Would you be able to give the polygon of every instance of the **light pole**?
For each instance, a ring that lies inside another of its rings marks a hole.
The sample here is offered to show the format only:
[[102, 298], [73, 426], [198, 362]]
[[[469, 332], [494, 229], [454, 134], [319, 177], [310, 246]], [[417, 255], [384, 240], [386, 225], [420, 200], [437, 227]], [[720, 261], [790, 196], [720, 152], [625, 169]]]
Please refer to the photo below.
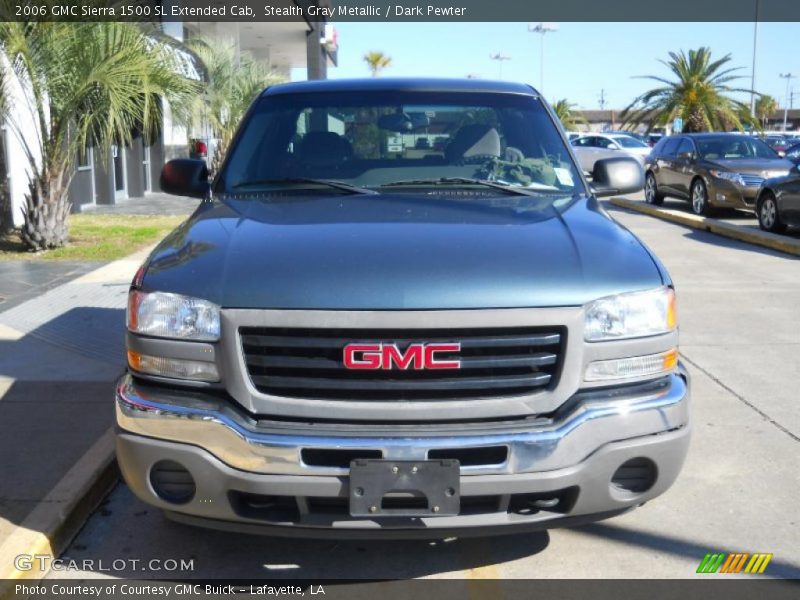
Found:
[[756, 116], [755, 103], [755, 93], [756, 71], [757, 40], [758, 36], [758, 21], [760, 4], [760, 0], [756, 0], [755, 17], [754, 27], [753, 50], [751, 80], [751, 87], [750, 110], [752, 118]]
[[787, 129], [788, 111], [790, 100], [789, 92], [791, 79], [798, 77], [790, 73], [781, 73], [779, 77], [786, 79], [786, 90], [784, 108], [783, 131], [785, 133]]
[[539, 90], [540, 94], [544, 94], [544, 38], [546, 33], [558, 31], [558, 24], [541, 22], [534, 24], [528, 24], [528, 31], [532, 33], [537, 33], [541, 35], [540, 52], [540, 81]]
[[503, 61], [511, 60], [511, 57], [507, 55], [498, 52], [494, 54], [490, 54], [490, 59], [498, 61], [499, 65], [499, 79], [503, 80], [502, 79], [502, 65]]

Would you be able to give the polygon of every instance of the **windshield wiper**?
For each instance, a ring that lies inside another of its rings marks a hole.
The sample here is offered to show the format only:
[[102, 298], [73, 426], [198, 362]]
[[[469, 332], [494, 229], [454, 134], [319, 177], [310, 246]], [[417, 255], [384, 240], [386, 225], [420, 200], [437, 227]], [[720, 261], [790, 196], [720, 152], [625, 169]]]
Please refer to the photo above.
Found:
[[307, 178], [274, 178], [272, 179], [264, 179], [241, 182], [232, 186], [233, 189], [237, 189], [250, 186], [267, 185], [285, 185], [308, 184], [325, 186], [355, 194], [362, 194], [371, 195], [379, 193], [372, 190], [343, 182], [334, 180]]
[[541, 196], [544, 192], [530, 190], [525, 188], [508, 185], [497, 182], [487, 180], [471, 178], [449, 177], [438, 178], [395, 181], [383, 184], [379, 187], [395, 187], [423, 185], [476, 185], [499, 190], [511, 194], [530, 196]]

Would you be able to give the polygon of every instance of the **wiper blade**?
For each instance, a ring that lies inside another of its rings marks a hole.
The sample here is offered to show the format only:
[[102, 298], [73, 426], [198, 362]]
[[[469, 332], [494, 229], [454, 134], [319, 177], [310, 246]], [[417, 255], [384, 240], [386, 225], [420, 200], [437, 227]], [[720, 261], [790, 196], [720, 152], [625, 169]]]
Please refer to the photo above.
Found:
[[395, 181], [383, 184], [379, 187], [396, 187], [422, 185], [476, 185], [499, 190], [511, 194], [530, 196], [541, 196], [541, 192], [535, 191], [487, 180], [472, 178], [445, 177], [439, 178], [408, 180]]
[[378, 193], [373, 190], [335, 180], [320, 179], [312, 178], [273, 178], [271, 179], [264, 179], [247, 181], [235, 184], [232, 189], [237, 189], [250, 186], [267, 185], [287, 185], [308, 184], [325, 186], [355, 194], [361, 194], [372, 195]]

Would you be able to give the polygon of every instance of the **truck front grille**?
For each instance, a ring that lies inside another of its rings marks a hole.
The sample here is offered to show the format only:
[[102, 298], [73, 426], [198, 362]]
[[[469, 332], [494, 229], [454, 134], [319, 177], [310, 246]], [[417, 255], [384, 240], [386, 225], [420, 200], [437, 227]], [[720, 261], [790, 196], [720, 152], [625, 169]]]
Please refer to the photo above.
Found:
[[[560, 327], [546, 328], [386, 330], [283, 328], [242, 327], [240, 331], [245, 362], [252, 383], [261, 393], [300, 398], [363, 400], [435, 400], [461, 398], [489, 398], [528, 394], [555, 387], [560, 370], [566, 342], [566, 329]], [[379, 344], [395, 344], [400, 350], [419, 343], [460, 343], [461, 350], [450, 357], [460, 359], [460, 369], [401, 369], [353, 370], [344, 367], [344, 347], [352, 343]]]

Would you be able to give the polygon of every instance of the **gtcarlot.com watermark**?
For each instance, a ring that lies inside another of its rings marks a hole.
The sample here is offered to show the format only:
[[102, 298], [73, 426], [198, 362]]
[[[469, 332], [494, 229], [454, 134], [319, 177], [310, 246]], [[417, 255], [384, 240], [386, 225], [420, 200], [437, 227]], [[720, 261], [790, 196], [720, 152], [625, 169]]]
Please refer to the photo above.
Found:
[[16, 570], [24, 572], [34, 570], [59, 572], [72, 571], [107, 572], [128, 572], [132, 571], [145, 572], [189, 572], [194, 571], [194, 559], [153, 558], [149, 559], [129, 558], [119, 558], [111, 560], [93, 559], [83, 559], [79, 560], [64, 558], [57, 558], [51, 555], [43, 554], [20, 554], [15, 557], [14, 563]]

